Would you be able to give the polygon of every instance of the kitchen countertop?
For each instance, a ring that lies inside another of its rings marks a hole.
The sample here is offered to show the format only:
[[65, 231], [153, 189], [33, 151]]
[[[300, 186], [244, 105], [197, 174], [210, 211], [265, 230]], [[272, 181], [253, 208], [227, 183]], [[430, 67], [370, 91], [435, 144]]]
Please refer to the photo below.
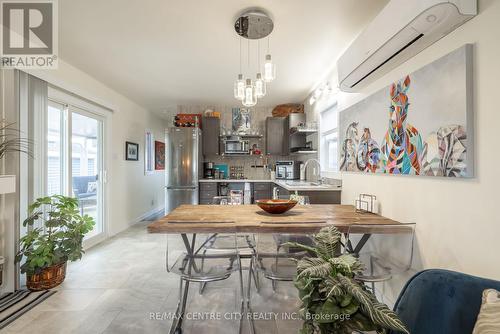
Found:
[[273, 180], [267, 179], [199, 179], [199, 182], [204, 183], [214, 183], [212, 182], [221, 183], [243, 183], [247, 182], [252, 183], [261, 183], [274, 182]]
[[212, 182], [219, 183], [243, 183], [247, 182], [252, 183], [267, 183], [267, 182], [275, 184], [289, 191], [340, 191], [342, 190], [340, 186], [327, 184], [315, 185], [310, 181], [288, 180], [278, 180], [262, 179], [258, 180], [250, 179], [200, 179], [199, 182], [202, 183], [208, 183]]

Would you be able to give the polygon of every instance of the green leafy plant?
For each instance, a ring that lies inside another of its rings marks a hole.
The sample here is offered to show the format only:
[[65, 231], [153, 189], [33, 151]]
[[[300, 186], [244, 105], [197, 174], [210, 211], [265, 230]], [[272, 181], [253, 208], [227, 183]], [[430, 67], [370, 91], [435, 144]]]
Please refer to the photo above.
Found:
[[0, 121], [0, 159], [4, 158], [4, 156], [8, 153], [16, 152], [28, 154], [31, 158], [33, 156], [30, 147], [31, 141], [28, 139], [20, 137], [20, 131], [15, 128], [13, 123], [5, 123], [4, 121]]
[[93, 218], [87, 215], [80, 215], [78, 207], [78, 200], [74, 198], [57, 195], [39, 198], [29, 207], [29, 217], [23, 222], [23, 226], [28, 226], [28, 233], [20, 239], [21, 244], [21, 248], [16, 257], [16, 261], [19, 262], [25, 257], [25, 262], [21, 266], [21, 272], [31, 275], [39, 273], [45, 268], [68, 261], [75, 261], [81, 258], [84, 253], [82, 242], [85, 235], [90, 232], [95, 224]]
[[329, 333], [342, 334], [350, 334], [354, 331], [375, 331], [379, 333], [385, 333], [389, 330], [394, 330], [409, 334], [408, 330], [396, 314], [384, 304], [379, 302], [373, 293], [368, 290], [364, 284], [356, 281], [356, 275], [362, 272], [363, 264], [351, 254], [338, 255], [340, 250], [341, 234], [335, 227], [330, 226], [322, 229], [314, 236], [315, 246], [309, 246], [296, 243], [289, 243], [288, 245], [306, 250], [312, 256], [302, 258], [297, 265], [297, 274], [295, 282], [302, 304], [301, 312], [304, 322], [301, 334]]

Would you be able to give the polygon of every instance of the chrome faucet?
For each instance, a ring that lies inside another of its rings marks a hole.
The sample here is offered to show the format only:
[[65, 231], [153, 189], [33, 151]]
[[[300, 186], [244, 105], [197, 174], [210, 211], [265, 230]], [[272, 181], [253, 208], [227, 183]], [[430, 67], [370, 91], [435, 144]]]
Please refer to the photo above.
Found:
[[318, 180], [316, 180], [320, 183], [322, 183], [321, 170], [321, 166], [320, 162], [316, 159], [313, 158], [306, 161], [303, 165], [302, 170], [301, 170], [304, 175], [304, 179], [306, 180], [307, 179], [306, 170], [309, 163], [314, 162], [317, 164], [318, 168]]

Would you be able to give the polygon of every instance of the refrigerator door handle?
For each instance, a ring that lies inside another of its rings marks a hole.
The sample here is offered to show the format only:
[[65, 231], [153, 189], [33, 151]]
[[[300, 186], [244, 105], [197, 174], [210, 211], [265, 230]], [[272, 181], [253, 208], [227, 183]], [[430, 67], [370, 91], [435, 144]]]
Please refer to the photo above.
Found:
[[175, 186], [177, 187], [167, 186], [169, 187], [165, 187], [169, 190], [195, 190], [198, 188], [195, 186]]

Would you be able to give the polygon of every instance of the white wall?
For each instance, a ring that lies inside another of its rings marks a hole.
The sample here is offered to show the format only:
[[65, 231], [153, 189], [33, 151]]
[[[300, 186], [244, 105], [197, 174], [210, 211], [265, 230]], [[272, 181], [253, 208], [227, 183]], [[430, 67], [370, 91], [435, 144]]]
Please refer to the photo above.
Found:
[[[343, 204], [352, 204], [359, 193], [375, 194], [380, 202], [383, 215], [400, 221], [417, 223], [415, 270], [426, 268], [444, 268], [490, 278], [500, 280], [500, 242], [499, 193], [500, 188], [498, 142], [497, 136], [500, 132], [500, 109], [498, 105], [498, 83], [500, 76], [500, 45], [498, 33], [500, 29], [500, 0], [479, 0], [480, 14], [464, 25], [371, 85], [360, 94], [352, 94], [342, 93], [338, 94], [339, 110], [343, 110], [405, 75], [412, 72], [458, 48], [467, 43], [475, 43], [473, 64], [474, 79], [475, 147], [476, 176], [472, 179], [453, 179], [383, 175], [366, 175], [350, 173], [342, 173], [343, 188], [342, 199]], [[390, 303], [399, 291], [405, 279], [398, 279], [384, 287]]]
[[[162, 172], [156, 172], [151, 175], [144, 175], [144, 153], [145, 129], [151, 129], [156, 140], [164, 141], [164, 129], [166, 124], [164, 120], [76, 68], [60, 59], [58, 70], [48, 70], [30, 71], [29, 73], [39, 77], [54, 85], [62, 88], [113, 110], [109, 117], [108, 168], [108, 199], [107, 203], [109, 212], [108, 229], [108, 234], [113, 235], [125, 229], [132, 223], [136, 222], [152, 211], [163, 208], [164, 204], [164, 177]], [[140, 143], [140, 161], [126, 161], [124, 155], [125, 141]]]

